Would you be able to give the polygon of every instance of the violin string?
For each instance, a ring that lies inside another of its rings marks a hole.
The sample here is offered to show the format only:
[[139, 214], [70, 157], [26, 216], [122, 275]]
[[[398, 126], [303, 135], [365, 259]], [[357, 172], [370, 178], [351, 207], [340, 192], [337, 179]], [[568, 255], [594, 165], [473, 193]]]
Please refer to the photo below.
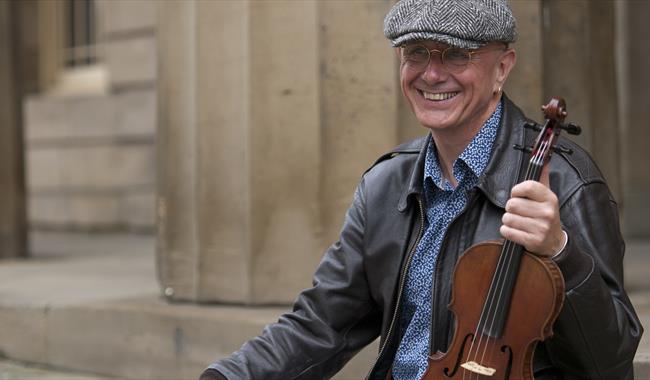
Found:
[[[493, 311], [494, 299], [496, 292], [488, 292], [489, 301], [488, 299], [487, 317], [490, 322], [490, 331], [493, 327], [498, 315], [498, 308], [501, 303], [503, 296], [505, 278], [510, 269], [510, 266], [515, 255], [516, 245], [507, 239], [502, 254], [497, 265], [496, 284], [491, 284], [490, 290], [493, 285], [500, 291]], [[549, 140], [544, 140], [531, 159], [526, 174], [525, 179], [534, 179], [542, 166], [541, 164], [548, 150], [549, 144]], [[479, 333], [485, 326], [485, 321], [483, 318], [485, 311], [485, 307], [480, 317], [475, 336], [480, 336], [476, 352], [476, 356], [482, 347], [483, 334]], [[489, 346], [490, 338], [491, 337], [487, 336], [480, 362], [484, 361], [487, 350]], [[507, 262], [505, 268], [503, 268], [503, 256]], [[470, 354], [472, 348], [470, 346]]]
[[[498, 279], [493, 299], [489, 301], [491, 304], [489, 308], [490, 313], [488, 314], [489, 326], [489, 331], [493, 330], [496, 320], [500, 316], [499, 307], [504, 299], [503, 293], [506, 287], [505, 286], [513, 259], [515, 258], [516, 245], [507, 239], [502, 255], [505, 259], [506, 264], [497, 268], [498, 274], [497, 273]], [[485, 363], [485, 356], [488, 351], [490, 352], [489, 362], [491, 362], [493, 358], [494, 350], [489, 350], [488, 349], [491, 337], [487, 335], [480, 361], [481, 363]], [[525, 178], [530, 179], [534, 172], [534, 170], [537, 165], [535, 164], [539, 159], [540, 150], [539, 149], [531, 160], [531, 163], [528, 168]], [[496, 303], [494, 303], [494, 296], [496, 299]], [[496, 290], [496, 289], [498, 289], [498, 296]], [[491, 339], [497, 339], [496, 337]]]
[[[486, 313], [490, 314], [489, 313], [490, 306], [494, 303], [491, 301], [489, 301], [484, 304], [489, 306], [487, 307], [483, 307], [471, 344], [467, 356], [468, 360], [470, 360], [472, 356], [473, 346], [478, 338], [478, 343], [476, 349], [476, 356], [480, 350], [482, 338], [481, 330], [485, 327]], [[496, 288], [495, 282], [498, 283], [500, 275], [496, 275], [498, 276], [493, 276], [492, 281], [487, 294], [488, 299], [494, 299], [494, 291], [489, 291]], [[498, 268], [503, 266], [502, 262], [505, 260], [505, 255], [500, 255], [497, 265], [497, 269]], [[465, 378], [463, 374], [463, 379]]]
[[[549, 145], [548, 141], [544, 140], [542, 143], [538, 152], [531, 160], [531, 164], [525, 178], [528, 180], [537, 178]], [[511, 265], [516, 256], [517, 245], [514, 242], [508, 241], [509, 245], [507, 266], [503, 272], [507, 274], [513, 270], [517, 270], [518, 268], [511, 269]], [[503, 300], [505, 303], [503, 292], [505, 289], [504, 283], [500, 289], [500, 292], [495, 309], [495, 313], [500, 310], [499, 307]], [[491, 330], [498, 315], [495, 314], [490, 327]], [[489, 353], [494, 354], [494, 349]], [[508, 310], [504, 310], [504, 314], [508, 312]], [[484, 355], [480, 360], [484, 361]], [[492, 361], [492, 355], [488, 360]], [[510, 285], [514, 287], [514, 284]]]
[[[502, 286], [500, 284], [502, 277], [503, 270], [499, 270], [504, 267], [503, 261], [508, 259], [510, 248], [509, 240], [505, 242], [506, 246], [499, 258], [497, 265], [497, 271], [493, 277], [491, 286], [489, 287], [487, 297], [488, 299], [482, 311], [477, 328], [474, 334], [474, 338], [468, 354], [468, 360], [471, 359], [476, 362], [483, 362], [485, 355], [485, 351], [488, 346], [490, 340], [486, 341], [486, 347], [484, 350], [481, 361], [476, 360], [481, 350], [483, 338], [482, 332], [486, 325], [486, 321], [490, 319], [489, 316], [492, 311], [492, 306], [495, 305], [494, 300], [496, 294], [495, 290]], [[475, 340], [478, 340], [476, 351], [472, 359], [472, 351]], [[470, 373], [470, 380], [473, 378], [473, 373]]]
[[[468, 359], [472, 359], [472, 353], [474, 342], [478, 340], [475, 354], [473, 358], [475, 362], [479, 362], [477, 358], [482, 347], [483, 335], [482, 331], [484, 330], [488, 320], [494, 320], [494, 317], [490, 318], [490, 314], [495, 314], [496, 310], [492, 311], [492, 307], [496, 305], [498, 308], [498, 303], [495, 304], [494, 299], [497, 294], [496, 289], [502, 289], [503, 285], [502, 285], [504, 274], [504, 267], [509, 266], [504, 264], [504, 262], [509, 262], [513, 251], [512, 243], [507, 240], [497, 263], [495, 275], [493, 277], [492, 282], [488, 290], [487, 299], [481, 314], [468, 355]], [[483, 360], [485, 351], [490, 341], [488, 340], [482, 356], [481, 363]], [[469, 375], [473, 377], [473, 373]]]
[[[549, 149], [549, 141], [545, 140], [541, 143], [539, 148], [531, 159], [525, 178], [526, 180], [539, 178], [537, 177], [542, 167], [544, 158]], [[505, 244], [508, 244], [507, 251], [503, 253], [507, 256], [507, 263], [506, 268], [499, 271], [504, 274], [504, 278], [511, 271], [510, 267], [515, 256], [516, 244], [508, 240]], [[494, 324], [498, 316], [499, 307], [504, 298], [503, 293], [505, 289], [504, 283], [499, 283], [499, 294], [490, 325], [490, 331], [494, 326]], [[490, 337], [488, 336], [486, 340], [486, 344], [481, 361], [483, 362], [489, 343]], [[505, 278], [504, 280], [500, 282], [505, 282]]]
[[[487, 310], [487, 320], [491, 319], [490, 329], [492, 329], [497, 316], [498, 307], [503, 297], [502, 295], [504, 287], [502, 283], [503, 274], [508, 272], [514, 254], [515, 248], [514, 244], [506, 240], [506, 246], [502, 255], [501, 254], [497, 266], [497, 272], [493, 279], [488, 292], [487, 308], [483, 308], [468, 354], [468, 359], [470, 359], [474, 344], [477, 337], [480, 337], [475, 355], [477, 355], [482, 345], [482, 333], [480, 333], [485, 327], [486, 320], [484, 317]], [[525, 178], [528, 179], [534, 179], [546, 152], [548, 147], [548, 141], [544, 141], [541, 148], [536, 151], [533, 157], [530, 161]], [[491, 311], [494, 304], [495, 290], [496, 288], [500, 289], [496, 306], [494, 312]], [[489, 335], [486, 341], [486, 345], [482, 357], [481, 362], [483, 362], [489, 343]], [[507, 258], [506, 271], [503, 270], [503, 258]], [[463, 369], [463, 378], [464, 380], [466, 371]], [[492, 318], [489, 317], [492, 312]]]

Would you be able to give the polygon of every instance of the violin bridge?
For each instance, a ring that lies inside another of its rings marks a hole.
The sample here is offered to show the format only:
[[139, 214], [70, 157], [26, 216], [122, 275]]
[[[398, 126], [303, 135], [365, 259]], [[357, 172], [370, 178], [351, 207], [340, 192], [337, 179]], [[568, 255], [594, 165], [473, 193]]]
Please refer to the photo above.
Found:
[[496, 371], [496, 369], [491, 368], [483, 366], [480, 364], [473, 361], [471, 361], [461, 364], [461, 367], [465, 368], [465, 369], [478, 374], [488, 376], [492, 376]]

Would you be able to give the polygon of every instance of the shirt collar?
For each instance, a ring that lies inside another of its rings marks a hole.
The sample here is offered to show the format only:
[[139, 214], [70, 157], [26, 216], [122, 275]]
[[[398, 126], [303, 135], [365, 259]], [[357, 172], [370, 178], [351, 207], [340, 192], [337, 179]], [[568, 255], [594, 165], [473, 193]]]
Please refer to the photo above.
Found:
[[[453, 173], [460, 186], [467, 181], [468, 169], [474, 179], [478, 178], [487, 166], [500, 122], [502, 113], [502, 102], [499, 102], [494, 112], [486, 121], [480, 130], [453, 164]], [[444, 178], [439, 164], [433, 139], [429, 139], [425, 158], [424, 179], [425, 190], [428, 186], [427, 177], [439, 188], [445, 190], [452, 190], [451, 186]]]

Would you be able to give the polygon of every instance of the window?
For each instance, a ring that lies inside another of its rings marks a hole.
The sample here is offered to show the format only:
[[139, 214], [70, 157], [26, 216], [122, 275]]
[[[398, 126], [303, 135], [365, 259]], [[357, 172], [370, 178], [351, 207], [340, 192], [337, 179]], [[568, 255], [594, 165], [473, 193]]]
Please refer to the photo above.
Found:
[[93, 65], [97, 60], [96, 29], [95, 4], [94, 0], [65, 0], [65, 26], [64, 63], [66, 67], [75, 67]]

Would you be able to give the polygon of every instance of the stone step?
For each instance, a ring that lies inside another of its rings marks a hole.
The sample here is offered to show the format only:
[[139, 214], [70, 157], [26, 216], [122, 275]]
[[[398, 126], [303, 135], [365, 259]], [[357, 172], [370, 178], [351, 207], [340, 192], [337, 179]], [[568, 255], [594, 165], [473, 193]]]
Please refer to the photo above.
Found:
[[[10, 359], [128, 379], [195, 380], [204, 367], [214, 360], [235, 350], [246, 340], [258, 334], [266, 324], [274, 322], [287, 307], [251, 307], [227, 305], [200, 305], [168, 302], [160, 296], [155, 278], [154, 242], [152, 237], [127, 235], [70, 235], [49, 233], [32, 235], [31, 246], [35, 257], [28, 261], [0, 261], [0, 355]], [[335, 379], [340, 380], [354, 380], [363, 378], [374, 360], [377, 349], [376, 343], [358, 354]], [[643, 339], [635, 360], [635, 379], [650, 379], [650, 339]], [[650, 323], [650, 292], [640, 290], [634, 293], [633, 301], [644, 323]]]
[[[40, 233], [32, 235], [31, 246], [35, 257], [29, 261], [4, 261], [0, 263], [0, 354], [10, 359], [43, 364], [56, 367], [130, 379], [197, 379], [199, 374], [209, 363], [234, 351], [246, 340], [260, 333], [265, 325], [275, 321], [287, 307], [251, 307], [180, 304], [172, 304], [160, 297], [155, 278], [154, 246], [152, 237], [124, 235], [87, 235]], [[343, 380], [363, 378], [376, 352], [376, 344], [360, 354], [336, 379]]]
[[[172, 305], [153, 295], [100, 302], [91, 302], [84, 304], [43, 307], [12, 306], [0, 305], [0, 338], [0, 348], [8, 358], [44, 363], [61, 368], [65, 368], [133, 379], [197, 379], [202, 369], [215, 359], [226, 356], [239, 347], [245, 340], [260, 333], [266, 324], [274, 321], [286, 309], [273, 307], [255, 308], [220, 306]], [[376, 344], [356, 357], [335, 379], [348, 380], [363, 378], [372, 362], [376, 348]], [[13, 331], [7, 331], [10, 325]]]
[[[0, 261], [0, 356], [23, 361], [129, 379], [145, 380], [150, 379], [197, 379], [199, 374], [209, 363], [234, 351], [247, 339], [258, 334], [266, 324], [273, 322], [286, 307], [207, 306], [169, 303], [160, 297], [155, 279], [154, 241], [152, 236], [117, 234], [32, 233], [30, 243], [34, 258], [29, 261]], [[376, 350], [376, 346], [366, 350], [336, 378], [342, 380], [363, 378]]]

